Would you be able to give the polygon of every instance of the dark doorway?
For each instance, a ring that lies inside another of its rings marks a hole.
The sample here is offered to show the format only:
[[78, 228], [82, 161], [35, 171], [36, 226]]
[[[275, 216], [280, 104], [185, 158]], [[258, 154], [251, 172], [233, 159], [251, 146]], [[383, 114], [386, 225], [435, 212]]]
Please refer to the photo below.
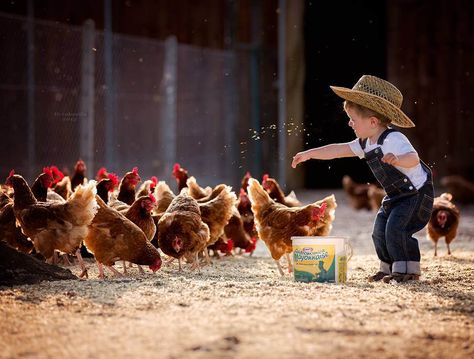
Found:
[[[306, 69], [305, 96], [305, 126], [307, 134], [305, 144], [306, 149], [316, 147], [335, 142], [347, 142], [353, 140], [355, 136], [351, 128], [347, 125], [348, 119], [342, 108], [342, 100], [333, 93], [329, 85], [352, 87], [364, 73], [386, 78], [386, 2], [381, 0], [345, 1], [335, 0], [330, 2], [322, 1], [307, 1], [305, 9], [305, 47]], [[309, 188], [340, 188], [343, 175], [348, 174], [357, 182], [375, 181], [365, 161], [355, 157], [325, 161], [312, 160], [306, 166], [305, 186]]]

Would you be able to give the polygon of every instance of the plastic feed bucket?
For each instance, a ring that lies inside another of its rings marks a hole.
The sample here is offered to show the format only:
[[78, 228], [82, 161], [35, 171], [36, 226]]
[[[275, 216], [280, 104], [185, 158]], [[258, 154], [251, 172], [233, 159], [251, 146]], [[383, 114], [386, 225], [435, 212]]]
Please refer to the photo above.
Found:
[[295, 281], [304, 282], [318, 282], [345, 283], [347, 279], [347, 263], [350, 258], [351, 250], [347, 237], [335, 237], [328, 236], [324, 237], [312, 236], [305, 237], [292, 237], [294, 272], [294, 277]]

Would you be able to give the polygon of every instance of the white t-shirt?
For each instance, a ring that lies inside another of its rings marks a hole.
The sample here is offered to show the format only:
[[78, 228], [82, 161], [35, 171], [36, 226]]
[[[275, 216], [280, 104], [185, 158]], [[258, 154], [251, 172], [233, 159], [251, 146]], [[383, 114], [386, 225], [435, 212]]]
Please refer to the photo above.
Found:
[[[387, 135], [381, 147], [377, 143], [370, 143], [370, 139], [367, 139], [365, 148], [363, 151], [358, 138], [348, 143], [353, 153], [361, 159], [365, 157], [365, 153], [369, 152], [377, 147], [380, 147], [384, 155], [388, 153], [392, 153], [397, 156], [411, 152], [416, 152], [406, 136], [400, 132], [392, 132]], [[419, 164], [411, 168], [403, 168], [405, 167], [393, 166], [396, 168], [408, 177], [414, 186], [418, 189], [423, 186], [427, 179], [427, 174], [420, 164]]]

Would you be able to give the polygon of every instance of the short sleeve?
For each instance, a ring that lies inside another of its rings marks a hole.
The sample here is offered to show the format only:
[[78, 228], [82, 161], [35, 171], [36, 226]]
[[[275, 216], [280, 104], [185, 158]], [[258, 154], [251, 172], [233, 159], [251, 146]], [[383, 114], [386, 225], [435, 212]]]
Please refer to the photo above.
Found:
[[388, 135], [384, 142], [383, 147], [383, 151], [385, 154], [392, 153], [397, 156], [411, 152], [416, 152], [416, 151], [406, 136], [400, 132], [393, 132]]
[[365, 157], [365, 154], [360, 144], [359, 139], [360, 138], [356, 138], [356, 139], [348, 143], [350, 148], [353, 153], [361, 159]]

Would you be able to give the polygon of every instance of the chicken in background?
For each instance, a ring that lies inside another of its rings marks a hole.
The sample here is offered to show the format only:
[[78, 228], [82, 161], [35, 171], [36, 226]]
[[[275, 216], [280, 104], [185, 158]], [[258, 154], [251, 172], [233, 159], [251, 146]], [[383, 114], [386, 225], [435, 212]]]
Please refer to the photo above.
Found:
[[[246, 231], [244, 227], [244, 223], [240, 214], [236, 206], [232, 210], [232, 215], [228, 223], [224, 228], [224, 232], [227, 243], [231, 240], [233, 248], [238, 248], [252, 255], [256, 247], [256, 243], [257, 241], [256, 237], [251, 237]], [[226, 249], [230, 248], [227, 245]]]
[[142, 197], [143, 196], [147, 196], [154, 193], [158, 180], [156, 176], [152, 176], [149, 180], [144, 181], [142, 185], [141, 185], [136, 194], [136, 198]]
[[142, 230], [122, 214], [106, 205], [101, 198], [97, 196], [97, 202], [99, 207], [98, 211], [89, 227], [89, 232], [84, 241], [86, 248], [95, 255], [99, 270], [99, 278], [104, 278], [103, 264], [117, 276], [123, 275], [113, 267], [116, 261], [125, 261], [141, 265], [148, 265], [150, 269], [154, 272], [160, 269], [162, 263], [160, 255], [158, 251], [150, 242]]
[[377, 186], [373, 184], [369, 184], [369, 188], [368, 189], [367, 194], [372, 211], [376, 212], [380, 209], [382, 202], [383, 198], [387, 195], [384, 189]]
[[327, 206], [325, 202], [318, 204], [314, 203], [301, 207], [288, 207], [282, 204], [275, 202], [258, 182], [253, 178], [249, 180], [248, 195], [251, 202], [253, 212], [255, 216], [255, 222], [259, 238], [264, 241], [277, 265], [280, 274], [284, 275], [279, 260], [284, 255], [287, 257], [289, 273], [293, 270], [289, 253], [292, 253], [292, 247], [291, 236], [305, 236], [309, 235], [311, 229], [309, 224], [316, 225], [325, 214]]
[[14, 203], [13, 208], [15, 216], [21, 227], [23, 233], [33, 241], [35, 249], [47, 259], [51, 259], [55, 250], [68, 254], [76, 254], [82, 270], [81, 276], [87, 276], [87, 270], [80, 254], [80, 245], [88, 233], [88, 227], [95, 215], [97, 209], [95, 181], [91, 181], [88, 185], [79, 185], [66, 203], [44, 202], [38, 202], [32, 193], [30, 188], [22, 176], [12, 173], [7, 180], [7, 184], [13, 187], [14, 193]]
[[119, 183], [117, 174], [112, 173], [108, 173], [106, 178], [101, 179], [97, 184], [96, 189], [97, 187], [97, 195], [107, 204], [109, 200], [110, 195], [114, 192], [115, 188], [117, 187]]
[[102, 179], [106, 179], [109, 178], [108, 175], [109, 174], [106, 168], [107, 167], [101, 167], [97, 172], [95, 178], [95, 180], [99, 183]]
[[450, 176], [445, 176], [441, 178], [440, 183], [446, 190], [449, 193], [455, 198], [457, 202], [466, 204], [470, 203], [474, 203], [474, 183], [459, 175], [452, 175]]
[[252, 213], [251, 203], [245, 190], [241, 188], [237, 205], [237, 208], [241, 216], [243, 223], [244, 228], [251, 238], [257, 238], [257, 232], [255, 227], [254, 216], [253, 211]]
[[187, 181], [189, 177], [188, 172], [188, 171], [181, 167], [180, 164], [176, 163], [175, 165], [174, 163], [172, 174], [175, 178], [177, 183], [178, 191], [178, 192], [182, 192], [180, 191], [187, 186]]
[[286, 196], [278, 183], [274, 178], [270, 178], [268, 174], [264, 174], [263, 178], [262, 183], [263, 188], [269, 193], [270, 198], [277, 202], [285, 205], [289, 207], [297, 207], [303, 205], [296, 197], [295, 193], [292, 190], [289, 195]]
[[371, 210], [371, 206], [369, 202], [368, 194], [369, 184], [365, 183], [366, 184], [361, 184], [354, 182], [350, 176], [345, 175], [342, 180], [342, 186], [348, 197], [349, 202], [350, 206], [357, 210], [364, 209]]
[[450, 244], [456, 237], [460, 216], [460, 212], [456, 206], [452, 202], [452, 195], [449, 193], [444, 193], [434, 199], [432, 214], [427, 226], [427, 238], [434, 242], [435, 246], [434, 256], [437, 256], [437, 247], [438, 241], [441, 237], [445, 237], [445, 239], [449, 256], [451, 253]]
[[213, 254], [216, 258], [220, 258], [219, 252], [223, 254], [225, 255], [223, 256], [232, 256], [234, 247], [233, 240], [231, 239], [227, 239], [224, 237], [220, 237], [214, 244], [207, 247], [207, 249], [213, 252]]
[[76, 163], [74, 167], [74, 172], [70, 180], [71, 182], [71, 188], [73, 192], [74, 192], [77, 186], [86, 184], [87, 182], [86, 174], [87, 168], [84, 161], [80, 159], [76, 162]]
[[69, 176], [65, 176], [56, 166], [51, 166], [50, 168], [53, 174], [54, 182], [52, 188], [54, 192], [58, 194], [63, 198], [66, 200], [71, 196], [72, 192], [71, 182]]
[[224, 229], [232, 215], [237, 199], [235, 193], [231, 191], [231, 187], [222, 184], [215, 187], [213, 192], [217, 194], [206, 202], [197, 201], [199, 206], [203, 222], [207, 224], [209, 228], [209, 233], [210, 233], [207, 245], [213, 245], [224, 233]]
[[243, 177], [241, 181], [241, 189], [243, 189], [247, 194], [248, 182], [251, 177], [252, 179], [252, 177], [249, 171], [247, 171]]
[[201, 217], [201, 212], [197, 201], [188, 194], [185, 188], [172, 201], [159, 220], [157, 229], [159, 246], [163, 253], [179, 260], [179, 271], [182, 271], [181, 262], [181, 258], [190, 258], [193, 262], [192, 269], [199, 268], [199, 260], [198, 255], [206, 249], [209, 240], [210, 234], [208, 225], [204, 223]]
[[188, 191], [191, 196], [197, 200], [198, 200], [209, 197], [213, 191], [211, 187], [209, 187], [203, 188], [198, 185], [196, 179], [192, 176], [187, 179], [186, 184], [189, 190]]
[[167, 183], [164, 181], [159, 181], [155, 189], [154, 196], [157, 201], [157, 205], [156, 205], [154, 210], [154, 214], [161, 214], [165, 212], [173, 200], [176, 196], [171, 190]]
[[135, 201], [136, 195], [136, 188], [137, 184], [141, 181], [138, 171], [138, 167], [134, 167], [133, 169], [125, 174], [120, 182], [118, 192], [119, 190], [117, 197], [110, 198], [111, 202], [117, 200], [126, 204], [130, 205]]

